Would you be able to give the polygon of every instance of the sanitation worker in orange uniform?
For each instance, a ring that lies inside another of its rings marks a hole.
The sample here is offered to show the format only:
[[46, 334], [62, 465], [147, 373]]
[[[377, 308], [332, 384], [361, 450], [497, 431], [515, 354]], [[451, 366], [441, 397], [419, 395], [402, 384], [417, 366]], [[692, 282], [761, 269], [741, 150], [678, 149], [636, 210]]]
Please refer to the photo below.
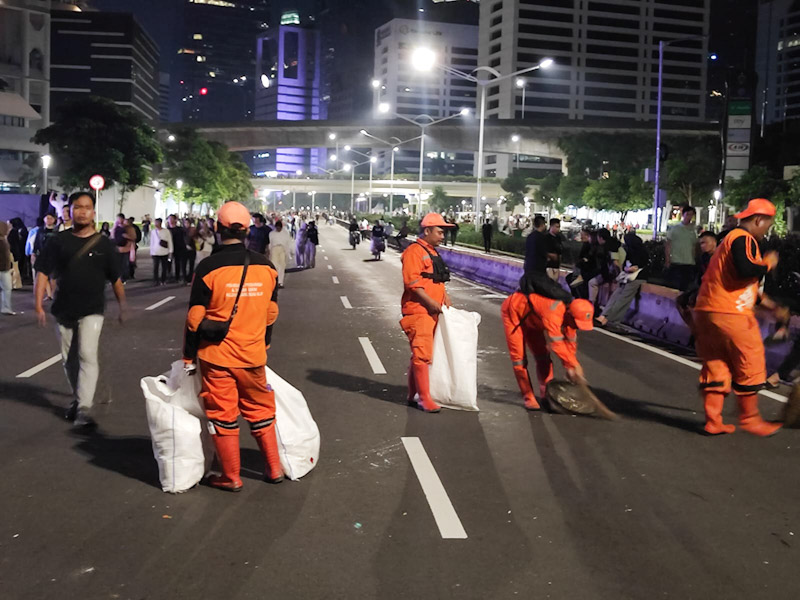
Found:
[[551, 351], [559, 357], [566, 370], [569, 380], [577, 383], [584, 380], [583, 370], [577, 359], [577, 330], [592, 330], [594, 307], [588, 300], [575, 299], [567, 306], [564, 302], [533, 293], [527, 295], [517, 290], [502, 303], [501, 314], [514, 373], [524, 400], [524, 407], [529, 410], [540, 410], [540, 405], [534, 394], [527, 366], [526, 345], [534, 356], [541, 397], [545, 396], [547, 383], [554, 378]]
[[[433, 356], [433, 339], [442, 305], [451, 306], [444, 284], [451, 279], [449, 270], [436, 249], [445, 238], [445, 228], [452, 227], [439, 213], [428, 213], [421, 221], [422, 234], [402, 253], [402, 268], [404, 291], [401, 302], [403, 319], [399, 322], [410, 341], [412, 355], [408, 375], [408, 403], [426, 412], [439, 412], [442, 408], [430, 397], [429, 384], [429, 369]], [[419, 401], [414, 400], [418, 393]]]
[[277, 271], [264, 255], [248, 250], [244, 244], [251, 218], [248, 209], [238, 202], [226, 202], [218, 212], [218, 230], [222, 242], [219, 250], [201, 262], [195, 271], [191, 290], [184, 345], [184, 361], [187, 373], [194, 374], [198, 360], [202, 379], [202, 398], [207, 418], [213, 428], [213, 439], [223, 474], [209, 477], [208, 482], [215, 487], [235, 492], [243, 488], [240, 477], [239, 414], [243, 416], [265, 459], [266, 466], [265, 481], [276, 484], [284, 479], [279, 457], [275, 426], [275, 397], [266, 380], [265, 368], [272, 327], [278, 315], [277, 294]]
[[736, 426], [723, 423], [721, 414], [725, 397], [733, 389], [739, 404], [739, 426], [747, 432], [761, 436], [768, 436], [778, 432], [780, 424], [765, 422], [758, 411], [757, 392], [763, 387], [766, 380], [765, 350], [753, 308], [759, 298], [759, 285], [762, 278], [778, 264], [778, 253], [770, 252], [762, 256], [758, 245], [774, 222], [775, 206], [766, 199], [754, 199], [749, 202], [745, 210], [735, 215], [740, 221], [739, 227], [728, 233], [714, 254], [703, 278], [694, 311], [697, 353], [703, 362], [699, 385], [704, 398], [706, 419], [705, 432], [713, 435], [733, 432]]

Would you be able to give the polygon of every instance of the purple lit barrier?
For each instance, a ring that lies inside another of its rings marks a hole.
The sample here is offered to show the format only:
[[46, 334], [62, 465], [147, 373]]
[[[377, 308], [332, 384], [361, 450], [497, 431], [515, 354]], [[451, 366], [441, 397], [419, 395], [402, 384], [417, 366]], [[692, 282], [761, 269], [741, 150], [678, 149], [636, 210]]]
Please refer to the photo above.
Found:
[[488, 256], [476, 253], [440, 248], [439, 251], [452, 272], [463, 277], [504, 292], [510, 293], [516, 290], [519, 280], [523, 273], [522, 260], [499, 256]]
[[680, 292], [671, 288], [645, 283], [641, 288], [639, 296], [632, 304], [631, 308], [625, 318], [624, 323], [638, 330], [671, 343], [688, 346], [692, 334], [688, 327], [680, 316], [675, 301]]

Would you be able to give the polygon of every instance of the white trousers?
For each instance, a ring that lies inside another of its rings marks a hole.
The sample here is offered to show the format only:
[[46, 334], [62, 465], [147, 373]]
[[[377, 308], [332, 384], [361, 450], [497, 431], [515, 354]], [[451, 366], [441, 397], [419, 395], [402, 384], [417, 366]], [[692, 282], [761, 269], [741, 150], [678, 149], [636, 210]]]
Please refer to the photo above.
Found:
[[74, 397], [77, 401], [80, 409], [89, 410], [93, 404], [99, 373], [99, 361], [98, 357], [99, 343], [104, 317], [100, 315], [90, 315], [71, 323], [58, 323], [58, 330], [61, 346], [62, 363]]
[[12, 270], [0, 271], [0, 311], [4, 313], [8, 313], [12, 312], [11, 300], [12, 288], [13, 285]]
[[283, 246], [277, 245], [272, 247], [270, 253], [270, 259], [277, 271], [278, 275], [278, 284], [283, 285], [284, 281], [284, 277], [287, 261], [287, 255], [286, 250]]

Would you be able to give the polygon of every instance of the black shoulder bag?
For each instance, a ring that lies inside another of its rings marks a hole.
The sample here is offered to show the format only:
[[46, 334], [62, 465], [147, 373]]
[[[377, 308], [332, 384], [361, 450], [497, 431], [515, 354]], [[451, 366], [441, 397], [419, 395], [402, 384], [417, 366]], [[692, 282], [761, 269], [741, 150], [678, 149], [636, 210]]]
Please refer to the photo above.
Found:
[[214, 343], [219, 343], [223, 341], [227, 335], [233, 319], [237, 312], [239, 299], [244, 285], [249, 264], [250, 264], [250, 252], [246, 251], [243, 271], [239, 287], [231, 314], [228, 320], [224, 321], [213, 320], [207, 318], [203, 319], [198, 328], [198, 333], [203, 340]]

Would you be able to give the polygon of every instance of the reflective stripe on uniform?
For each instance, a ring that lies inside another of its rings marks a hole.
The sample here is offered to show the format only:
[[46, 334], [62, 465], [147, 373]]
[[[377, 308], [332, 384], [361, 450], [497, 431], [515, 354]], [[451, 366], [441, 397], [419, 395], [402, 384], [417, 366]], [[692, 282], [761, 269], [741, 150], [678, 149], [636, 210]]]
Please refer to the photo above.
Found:
[[215, 426], [224, 429], [232, 430], [240, 428], [237, 421], [228, 422], [216, 420], [211, 418], [210, 422]]
[[275, 421], [274, 417], [256, 422], [250, 423], [250, 427], [251, 431], [256, 431], [264, 428], [269, 426]]

